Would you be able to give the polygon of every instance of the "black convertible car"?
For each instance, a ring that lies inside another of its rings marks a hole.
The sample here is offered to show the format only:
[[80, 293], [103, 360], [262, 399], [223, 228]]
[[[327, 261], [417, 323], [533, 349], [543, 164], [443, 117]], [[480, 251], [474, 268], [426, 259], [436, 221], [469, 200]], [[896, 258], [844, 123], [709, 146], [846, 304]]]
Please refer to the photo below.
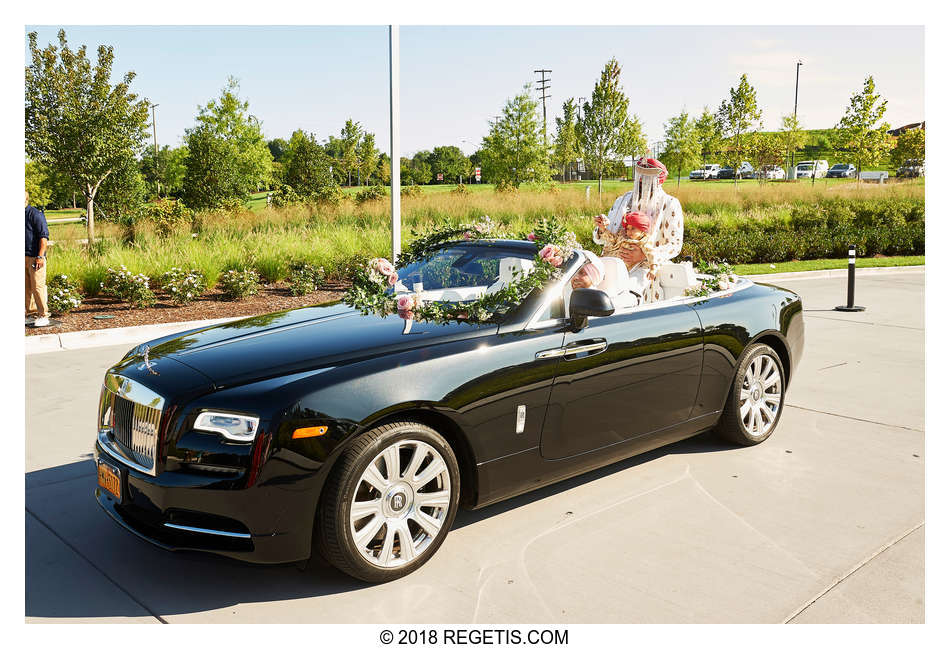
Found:
[[[751, 445], [769, 438], [780, 419], [786, 391], [803, 348], [802, 304], [798, 296], [782, 288], [745, 280], [704, 297], [690, 297], [671, 287], [660, 302], [638, 305], [629, 293], [571, 288], [570, 278], [583, 264], [579, 251], [564, 262], [562, 276], [518, 303], [500, 309], [491, 323], [410, 321], [395, 315], [363, 315], [340, 301], [244, 319], [154, 340], [133, 349], [106, 374], [101, 396], [95, 454], [98, 470], [97, 501], [114, 521], [143, 538], [166, 549], [207, 551], [262, 564], [309, 558], [314, 545], [332, 564], [361, 580], [386, 582], [414, 570], [432, 556], [448, 534], [459, 506], [477, 508], [714, 428], [735, 443]], [[538, 249], [528, 241], [487, 240], [447, 244], [434, 260], [400, 269], [400, 278], [421, 279], [429, 299], [458, 300], [491, 288], [508, 264], [530, 264]]]

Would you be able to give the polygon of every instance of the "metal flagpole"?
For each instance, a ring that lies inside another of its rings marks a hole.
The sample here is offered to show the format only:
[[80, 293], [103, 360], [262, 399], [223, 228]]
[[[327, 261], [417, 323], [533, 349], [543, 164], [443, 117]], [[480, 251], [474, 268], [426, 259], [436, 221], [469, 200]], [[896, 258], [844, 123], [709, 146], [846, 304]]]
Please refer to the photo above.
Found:
[[392, 261], [395, 262], [401, 250], [400, 177], [399, 112], [399, 28], [395, 25], [390, 25], [389, 32], [390, 58], [390, 136], [391, 172]]

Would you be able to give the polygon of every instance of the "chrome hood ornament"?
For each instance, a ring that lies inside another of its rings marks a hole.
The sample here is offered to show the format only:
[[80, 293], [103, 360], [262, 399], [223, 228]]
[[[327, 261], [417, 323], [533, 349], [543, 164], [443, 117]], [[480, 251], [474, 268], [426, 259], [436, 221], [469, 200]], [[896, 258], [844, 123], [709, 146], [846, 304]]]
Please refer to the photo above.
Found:
[[144, 362], [140, 365], [138, 367], [139, 370], [147, 370], [151, 374], [155, 375], [159, 375], [159, 372], [155, 371], [154, 367], [154, 363], [151, 362], [149, 358], [149, 353], [150, 349], [148, 345], [143, 345], [144, 348], [141, 354]]

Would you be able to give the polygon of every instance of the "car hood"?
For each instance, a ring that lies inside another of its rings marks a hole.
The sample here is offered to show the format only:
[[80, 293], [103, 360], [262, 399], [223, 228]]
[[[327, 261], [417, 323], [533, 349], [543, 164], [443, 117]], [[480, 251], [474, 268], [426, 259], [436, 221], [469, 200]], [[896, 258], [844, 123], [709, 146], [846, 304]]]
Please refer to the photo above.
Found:
[[257, 380], [330, 366], [347, 364], [371, 357], [447, 342], [495, 333], [498, 325], [488, 324], [411, 322], [407, 332], [407, 321], [399, 316], [364, 315], [339, 301], [257, 316], [161, 338], [147, 343], [150, 359], [157, 360], [167, 357], [192, 368], [210, 378], [217, 389]]

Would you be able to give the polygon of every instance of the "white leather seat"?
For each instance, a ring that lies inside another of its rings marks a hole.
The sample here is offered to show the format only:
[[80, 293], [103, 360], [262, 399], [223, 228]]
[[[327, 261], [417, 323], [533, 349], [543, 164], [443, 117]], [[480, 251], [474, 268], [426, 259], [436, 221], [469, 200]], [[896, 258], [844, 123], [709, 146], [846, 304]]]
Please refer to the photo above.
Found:
[[499, 260], [499, 278], [486, 289], [486, 293], [493, 293], [500, 290], [515, 279], [525, 276], [532, 270], [534, 263], [532, 260], [516, 257], [504, 257]]
[[628, 282], [629, 278], [627, 272], [626, 266], [622, 260], [616, 257], [602, 257], [600, 259], [604, 266], [604, 278], [596, 288], [603, 291], [612, 298], [622, 293], [627, 291]]
[[674, 264], [667, 264], [659, 267], [657, 271], [657, 275], [659, 283], [663, 290], [663, 299], [671, 299], [677, 297], [683, 296], [686, 289], [698, 284], [691, 262], [681, 262]]

